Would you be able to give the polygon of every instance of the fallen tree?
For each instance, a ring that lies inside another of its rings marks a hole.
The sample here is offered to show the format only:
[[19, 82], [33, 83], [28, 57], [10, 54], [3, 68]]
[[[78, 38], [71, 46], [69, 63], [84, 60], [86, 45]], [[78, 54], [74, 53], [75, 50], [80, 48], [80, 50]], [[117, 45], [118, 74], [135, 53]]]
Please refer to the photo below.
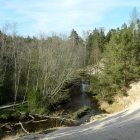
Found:
[[3, 138], [4, 136], [11, 135], [16, 135], [18, 132], [19, 136], [20, 134], [24, 135], [35, 132], [41, 132], [48, 129], [53, 128], [59, 127], [62, 126], [71, 126], [76, 125], [76, 121], [75, 120], [59, 117], [58, 117], [43, 115], [36, 114], [34, 115], [29, 114], [24, 117], [26, 118], [22, 118], [15, 120], [13, 120], [9, 122], [8, 121], [3, 123], [1, 121], [0, 128], [0, 138]]

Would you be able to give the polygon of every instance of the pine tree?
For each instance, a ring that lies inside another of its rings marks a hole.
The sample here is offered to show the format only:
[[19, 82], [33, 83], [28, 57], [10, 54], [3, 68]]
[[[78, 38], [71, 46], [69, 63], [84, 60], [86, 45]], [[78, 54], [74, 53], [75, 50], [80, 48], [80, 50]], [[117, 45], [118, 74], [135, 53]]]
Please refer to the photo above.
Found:
[[79, 46], [77, 45], [81, 43], [82, 45], [83, 41], [79, 36], [77, 32], [73, 29], [72, 30], [70, 36], [71, 41], [72, 39], [73, 45], [74, 46]]

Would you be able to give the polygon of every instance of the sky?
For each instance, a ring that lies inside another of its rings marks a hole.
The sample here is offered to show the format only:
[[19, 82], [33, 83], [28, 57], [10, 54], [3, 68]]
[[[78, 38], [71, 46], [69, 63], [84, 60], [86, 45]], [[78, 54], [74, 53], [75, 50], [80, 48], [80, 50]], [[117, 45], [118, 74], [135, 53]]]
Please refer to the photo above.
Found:
[[12, 24], [16, 25], [17, 34], [25, 36], [29, 35], [30, 36], [35, 36], [41, 33], [49, 34], [69, 34], [74, 28], [82, 37], [83, 31], [87, 31], [92, 30], [96, 28], [104, 27], [105, 31], [107, 31], [111, 28], [115, 28], [120, 27], [124, 22], [128, 24], [130, 23], [130, 16], [132, 11], [135, 6], [140, 14], [140, 0], [0, 0], [0, 30], [6, 24]]

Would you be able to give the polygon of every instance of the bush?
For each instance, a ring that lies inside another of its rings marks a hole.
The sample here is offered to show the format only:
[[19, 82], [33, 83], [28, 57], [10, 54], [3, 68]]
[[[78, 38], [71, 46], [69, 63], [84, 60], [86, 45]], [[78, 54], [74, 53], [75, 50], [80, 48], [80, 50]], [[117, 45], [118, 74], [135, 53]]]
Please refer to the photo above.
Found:
[[91, 107], [87, 106], [85, 106], [81, 108], [76, 112], [74, 113], [72, 118], [75, 119], [79, 119], [83, 117], [83, 116], [87, 114], [91, 111]]

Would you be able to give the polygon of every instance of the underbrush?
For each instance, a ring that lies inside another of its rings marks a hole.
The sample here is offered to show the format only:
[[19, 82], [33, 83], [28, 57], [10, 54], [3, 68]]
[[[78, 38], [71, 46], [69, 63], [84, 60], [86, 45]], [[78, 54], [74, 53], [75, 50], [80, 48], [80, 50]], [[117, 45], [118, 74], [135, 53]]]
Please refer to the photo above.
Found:
[[85, 106], [81, 108], [77, 111], [73, 113], [72, 118], [75, 119], [79, 119], [83, 117], [83, 116], [87, 114], [91, 111], [91, 107], [87, 106]]

